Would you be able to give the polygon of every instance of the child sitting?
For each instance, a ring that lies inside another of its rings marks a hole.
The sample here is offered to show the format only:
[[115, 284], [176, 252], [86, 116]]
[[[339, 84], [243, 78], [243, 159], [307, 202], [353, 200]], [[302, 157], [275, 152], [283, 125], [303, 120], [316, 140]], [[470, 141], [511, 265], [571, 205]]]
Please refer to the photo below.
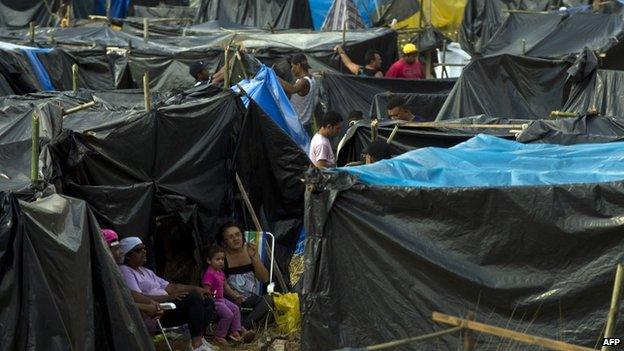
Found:
[[241, 324], [241, 316], [239, 307], [234, 303], [224, 298], [224, 289], [229, 289], [226, 282], [226, 278], [223, 271], [225, 260], [225, 253], [223, 248], [219, 246], [214, 246], [209, 249], [206, 259], [209, 266], [203, 276], [202, 282], [205, 288], [209, 289], [214, 292], [214, 297], [215, 309], [219, 318], [214, 340], [217, 343], [224, 345], [228, 344], [226, 337], [235, 341], [248, 341], [248, 337], [254, 338], [250, 333], [245, 333], [244, 337], [239, 333], [242, 329]]

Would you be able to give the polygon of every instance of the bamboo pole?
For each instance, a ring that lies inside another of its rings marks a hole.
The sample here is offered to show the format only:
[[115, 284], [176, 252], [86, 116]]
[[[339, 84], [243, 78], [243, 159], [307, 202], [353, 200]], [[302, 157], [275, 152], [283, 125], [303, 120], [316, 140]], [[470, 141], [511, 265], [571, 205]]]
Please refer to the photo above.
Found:
[[524, 39], [522, 39], [522, 55], [525, 56], [526, 54], [526, 40]]
[[72, 89], [75, 94], [78, 90], [78, 66], [77, 64], [73, 64], [72, 67]]
[[364, 350], [369, 351], [375, 351], [398, 347], [412, 343], [434, 338], [453, 333], [458, 331], [462, 329], [462, 327], [456, 327], [444, 330], [423, 335], [389, 342], [381, 344], [366, 347]]
[[111, 9], [111, 0], [106, 0], [106, 17], [110, 22], [111, 17], [110, 13]]
[[443, 40], [442, 62], [442, 64], [441, 78], [448, 78], [448, 73], [446, 70], [446, 57], [447, 45], [447, 41], [445, 40]]
[[346, 42], [346, 38], [347, 24], [346, 20], [344, 20], [342, 26], [342, 48], [344, 49]]
[[224, 80], [223, 89], [224, 91], [229, 89], [230, 85], [230, 76], [229, 55], [229, 44], [224, 50]]
[[[248, 211], [251, 215], [253, 221], [257, 231], [263, 232], [261, 225], [254, 210], [247, 193], [238, 174], [236, 172], [235, 176], [238, 187]], [[283, 292], [287, 292], [288, 290], [279, 266], [276, 264], [273, 265], [274, 274], [277, 278], [278, 283]], [[265, 248], [270, 257], [272, 255], [271, 249], [270, 249], [267, 244]]]
[[238, 48], [237, 48], [235, 56], [237, 61], [240, 65], [244, 77], [247, 81], [249, 79], [249, 75], [244, 64]]
[[387, 140], [387, 143], [390, 144], [394, 138], [399, 129], [399, 124], [396, 124]]
[[371, 122], [371, 142], [376, 140], [378, 135], [378, 123], [379, 123], [377, 119], [373, 119]]
[[31, 181], [36, 183], [39, 179], [38, 177], [39, 161], [39, 136], [40, 120], [40, 116], [38, 111], [33, 111], [32, 116], [32, 123], [31, 146]]
[[35, 25], [34, 21], [31, 21], [29, 24], [29, 40], [30, 44], [34, 44], [35, 40]]
[[524, 124], [495, 125], [481, 124], [469, 124], [451, 123], [429, 122], [407, 122], [400, 125], [404, 127], [417, 128], [438, 128], [461, 129], [524, 129]]
[[595, 350], [586, 347], [569, 344], [564, 342], [519, 332], [503, 328], [493, 326], [465, 319], [447, 315], [437, 312], [433, 312], [432, 318], [436, 322], [457, 326], [500, 337], [517, 341], [530, 345], [534, 345], [559, 351], [586, 351]]
[[143, 37], [145, 42], [148, 42], [149, 40], [149, 20], [146, 18], [144, 18], [143, 21]]
[[552, 111], [550, 115], [550, 118], [567, 117], [577, 117], [578, 115], [577, 113], [571, 112], [561, 111], [555, 110], [557, 111]]
[[[608, 338], [613, 337], [614, 331], [616, 325], [618, 312], [620, 305], [620, 296], [623, 276], [624, 274], [624, 268], [622, 264], [618, 264], [616, 269], [616, 273], [614, 283], [610, 308], [608, 313], [607, 322], [604, 334], [604, 338]], [[603, 346], [601, 350], [605, 351], [609, 350], [609, 346]]]
[[62, 114], [63, 116], [64, 117], [71, 114], [78, 112], [91, 107], [95, 105], [97, 103], [94, 101], [92, 101], [69, 109], [68, 110], [64, 110]]
[[148, 112], [152, 111], [151, 110], [151, 105], [152, 105], [150, 89], [149, 84], [150, 84], [149, 71], [144, 72], [143, 81], [144, 100], [145, 110]]

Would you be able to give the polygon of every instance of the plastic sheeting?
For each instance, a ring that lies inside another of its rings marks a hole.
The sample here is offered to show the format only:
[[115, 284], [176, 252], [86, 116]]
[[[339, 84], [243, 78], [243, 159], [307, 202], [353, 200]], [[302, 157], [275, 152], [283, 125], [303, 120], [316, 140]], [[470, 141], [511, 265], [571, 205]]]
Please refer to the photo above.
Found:
[[[326, 17], [333, 2], [333, 0], [308, 0], [310, 8], [314, 29], [317, 30], [321, 27]], [[357, 6], [363, 21], [369, 28], [371, 25], [371, 16], [374, 16], [376, 11], [376, 0], [357, 0], [355, 3]]]
[[245, 223], [244, 207], [235, 200], [236, 185], [234, 171], [238, 172], [265, 229], [277, 236], [276, 254], [284, 272], [297, 241], [302, 215], [303, 184], [298, 180], [310, 164], [306, 154], [277, 126], [252, 104], [248, 113], [234, 93], [217, 92], [217, 96], [190, 100], [180, 104], [166, 103], [148, 113], [144, 111], [107, 111], [91, 109], [71, 115], [63, 121], [64, 133], [55, 139], [48, 149], [52, 160], [50, 181], [58, 182], [64, 193], [86, 200], [101, 223], [118, 231], [122, 236], [137, 235], [145, 237], [154, 232], [155, 217], [170, 216], [179, 224], [179, 236], [160, 228], [155, 241], [177, 237], [171, 244], [155, 247], [156, 252], [172, 247], [166, 263], [156, 268], [174, 281], [192, 281], [199, 277], [203, 263], [198, 252], [202, 245], [212, 240], [219, 225], [231, 217]]
[[565, 97], [568, 63], [561, 61], [551, 61], [517, 56], [501, 55], [475, 60], [464, 68], [462, 75], [457, 82], [437, 117], [436, 121], [453, 119], [483, 114], [493, 117], [501, 117], [515, 119], [538, 119], [547, 118], [552, 110], [560, 110], [563, 106]]
[[610, 117], [582, 116], [584, 117], [562, 119], [553, 121], [542, 120], [531, 122], [517, 137], [517, 141], [525, 143], [542, 143], [567, 145], [591, 143], [604, 143], [618, 141], [624, 141], [624, 124], [620, 121]]
[[565, 16], [557, 13], [541, 14], [511, 13], [501, 27], [489, 41], [483, 50], [484, 55], [512, 54], [519, 55], [523, 53], [523, 46], [527, 56], [547, 58], [562, 58], [570, 54], [578, 54], [587, 49], [600, 53], [606, 52], [608, 57], [608, 51], [624, 38], [624, 22], [619, 14], [589, 13], [577, 13]]
[[624, 159], [624, 143], [586, 144], [568, 146], [528, 144], [523, 144], [481, 134], [470, 140], [448, 149], [425, 148], [409, 152], [390, 160], [383, 160], [371, 165], [335, 169], [357, 176], [360, 181], [366, 184], [388, 186], [433, 187], [473, 187], [518, 186], [554, 184], [597, 183], [624, 180], [624, 173], [620, 161]]
[[[33, 200], [34, 194], [27, 190], [17, 194], [0, 192], [0, 295], [3, 307], [0, 311], [0, 350], [101, 350], [154, 350], [154, 346], [120, 273], [101, 237], [97, 223], [84, 201], [52, 194], [32, 202], [18, 200]], [[5, 145], [1, 145], [0, 150], [4, 150]], [[5, 181], [0, 177], [0, 184]]]
[[624, 82], [624, 72], [608, 70], [597, 70], [596, 73], [574, 86], [564, 107], [564, 111], [575, 112], [580, 114], [584, 114], [591, 109], [595, 109], [600, 115], [607, 116], [612, 116], [616, 118], [624, 118], [624, 93], [622, 89]]
[[380, 120], [388, 119], [387, 110], [387, 105], [390, 99], [394, 97], [399, 97], [404, 99], [408, 108], [415, 115], [415, 121], [425, 122], [435, 120], [435, 119], [448, 96], [448, 94], [436, 94], [414, 93], [410, 94], [400, 93], [388, 94], [390, 93], [382, 93], [374, 96], [373, 103], [371, 107], [370, 114], [372, 116], [376, 116]]
[[387, 79], [367, 77], [363, 77], [326, 72], [323, 77], [321, 83], [321, 102], [330, 110], [335, 110], [346, 118], [351, 110], [358, 110], [364, 112], [371, 111], [375, 96], [382, 93], [393, 92], [399, 93], [442, 94], [450, 92], [456, 80], [418, 80], [396, 79]]
[[202, 0], [195, 19], [195, 23], [201, 23], [213, 20], [219, 20], [227, 22], [265, 28], [268, 26], [278, 29], [293, 29], [297, 28], [312, 29], [312, 20], [309, 7], [308, 0]]
[[[263, 65], [262, 65], [252, 80], [243, 80], [238, 84], [275, 123], [298, 144], [307, 155], [309, 149], [310, 139], [300, 122], [297, 114], [290, 103], [287, 96], [284, 92], [273, 70]], [[238, 91], [238, 87], [233, 87], [233, 91]]]
[[[407, 19], [401, 20], [397, 23], [396, 28], [418, 28], [427, 26], [429, 24], [443, 32], [450, 37], [456, 37], [456, 33], [462, 22], [462, 18], [466, 4], [466, 0], [436, 0], [422, 1], [423, 11], [414, 12], [401, 12], [403, 0], [394, 0], [393, 2], [399, 11], [393, 16], [386, 17], [390, 22], [394, 18], [404, 18], [407, 13], [411, 14]], [[422, 21], [421, 20], [421, 15], [424, 14]]]
[[[460, 317], [476, 311], [476, 321], [593, 348], [602, 329], [608, 312], [616, 265], [624, 259], [624, 242], [621, 219], [624, 213], [619, 200], [624, 194], [623, 182], [503, 187], [439, 188], [369, 186], [345, 174], [312, 173], [307, 182], [314, 190], [306, 195], [306, 220], [307, 238], [301, 303], [302, 309], [301, 350], [332, 350], [343, 347], [362, 347], [430, 333], [448, 328], [431, 320], [434, 311]], [[461, 333], [453, 333], [434, 340], [411, 344], [409, 349], [428, 350], [456, 350], [462, 346]], [[509, 343], [508, 339], [477, 337], [476, 349], [530, 349], [527, 344]], [[623, 329], [624, 323], [620, 320], [615, 330]]]
[[[546, 11], [550, 9], [558, 9], [562, 6], [576, 6], [586, 4], [591, 2], [591, 0], [569, 0], [565, 1], [553, 0], [538, 0], [534, 1], [520, 0], [468, 0], [466, 6], [463, 19], [459, 33], [459, 40], [463, 49], [470, 54], [473, 55], [480, 53], [504, 22], [509, 14], [504, 10], [515, 10]], [[566, 42], [569, 41], [575, 42], [577, 39], [570, 39], [563, 43], [549, 43], [555, 45], [577, 45], [577, 43]], [[523, 31], [517, 31], [513, 35], [522, 35]], [[539, 23], [536, 27], [542, 27], [547, 23]], [[534, 27], [529, 32], [537, 34]]]
[[[400, 127], [390, 145], [393, 155], [398, 155], [412, 150], [430, 146], [439, 147], [452, 147], [473, 137], [479, 133], [486, 133], [512, 139], [514, 135], [509, 131], [514, 127], [506, 128], [487, 129], [481, 128], [450, 128], [434, 127], [420, 128]], [[342, 166], [348, 163], [362, 160], [362, 152], [371, 142], [371, 134], [370, 121], [364, 120], [358, 122], [349, 128], [339, 144], [337, 155], [337, 164]], [[524, 124], [530, 121], [518, 120], [511, 120], [490, 118], [485, 116], [477, 116], [450, 121], [447, 123], [470, 124]], [[387, 140], [398, 122], [386, 120], [379, 123], [377, 137], [381, 140]]]

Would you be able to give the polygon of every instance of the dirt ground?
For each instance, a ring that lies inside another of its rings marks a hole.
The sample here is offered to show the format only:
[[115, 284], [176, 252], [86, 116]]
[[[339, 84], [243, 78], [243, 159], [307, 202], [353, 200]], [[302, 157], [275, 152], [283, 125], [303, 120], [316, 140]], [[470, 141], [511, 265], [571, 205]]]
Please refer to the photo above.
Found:
[[[222, 346], [217, 349], [215, 346], [215, 350], [226, 351], [254, 351], [258, 350], [265, 351], [299, 351], [299, 334], [297, 333], [289, 335], [282, 335], [274, 328], [269, 328], [266, 332], [264, 331], [260, 332], [252, 343], [246, 344], [240, 344], [232, 343], [227, 347]], [[190, 350], [189, 343], [189, 338], [174, 340], [169, 340], [174, 351], [186, 351]], [[160, 339], [155, 344], [157, 351], [169, 351], [165, 341]]]

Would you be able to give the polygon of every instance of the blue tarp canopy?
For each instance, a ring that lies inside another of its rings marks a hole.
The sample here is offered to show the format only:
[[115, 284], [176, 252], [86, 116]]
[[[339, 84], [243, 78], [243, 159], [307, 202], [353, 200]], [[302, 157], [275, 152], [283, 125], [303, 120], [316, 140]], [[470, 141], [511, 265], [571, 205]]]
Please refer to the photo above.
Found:
[[[310, 139], [299, 120], [297, 115], [279, 82], [273, 70], [262, 64], [255, 77], [250, 80], [243, 80], [239, 84], [243, 89], [263, 110], [274, 122], [292, 138], [294, 142], [302, 148], [307, 154], [309, 149]], [[234, 86], [231, 90], [238, 91], [238, 87]], [[244, 98], [243, 100], [246, 106], [249, 102]]]
[[391, 159], [364, 166], [336, 168], [336, 171], [347, 172], [358, 177], [360, 181], [366, 184], [384, 186], [428, 187], [477, 187], [520, 186], [611, 182], [624, 180], [624, 142], [593, 144], [582, 144], [567, 146], [544, 144], [524, 144], [487, 135], [481, 134], [469, 140], [448, 149], [432, 147], [415, 150]]

